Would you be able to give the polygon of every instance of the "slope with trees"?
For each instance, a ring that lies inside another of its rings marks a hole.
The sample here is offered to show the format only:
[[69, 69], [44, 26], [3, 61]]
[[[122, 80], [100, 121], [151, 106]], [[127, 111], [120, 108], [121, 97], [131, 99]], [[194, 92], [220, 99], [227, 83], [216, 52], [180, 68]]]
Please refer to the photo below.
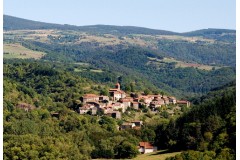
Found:
[[211, 92], [202, 98], [200, 100], [199, 104], [195, 106], [188, 112], [183, 115], [176, 120], [172, 120], [166, 125], [159, 125], [156, 131], [156, 143], [162, 148], [168, 148], [172, 150], [194, 150], [184, 152], [180, 155], [175, 156], [175, 158], [168, 158], [171, 159], [180, 159], [178, 158], [186, 159], [186, 157], [204, 158], [215, 159], [233, 159], [236, 155], [236, 90], [235, 83], [232, 84], [223, 88]]

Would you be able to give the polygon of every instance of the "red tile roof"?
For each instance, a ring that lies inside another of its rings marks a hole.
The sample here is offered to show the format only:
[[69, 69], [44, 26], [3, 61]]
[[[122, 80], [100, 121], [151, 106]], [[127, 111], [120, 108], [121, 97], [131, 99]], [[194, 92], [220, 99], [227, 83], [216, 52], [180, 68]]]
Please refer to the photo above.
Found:
[[119, 101], [124, 102], [132, 102], [132, 100], [130, 99], [122, 99]]
[[189, 103], [189, 101], [183, 100], [178, 100], [177, 103], [181, 104], [185, 104]]
[[155, 97], [163, 97], [160, 95], [146, 95], [150, 98]]
[[153, 149], [154, 148], [151, 143], [147, 142], [139, 142], [139, 146], [142, 147], [144, 147], [146, 149]]
[[134, 102], [131, 103], [136, 104], [140, 103], [138, 102], [132, 101]]
[[98, 95], [94, 94], [86, 94], [82, 97], [85, 98], [89, 98], [96, 97], [100, 97]]

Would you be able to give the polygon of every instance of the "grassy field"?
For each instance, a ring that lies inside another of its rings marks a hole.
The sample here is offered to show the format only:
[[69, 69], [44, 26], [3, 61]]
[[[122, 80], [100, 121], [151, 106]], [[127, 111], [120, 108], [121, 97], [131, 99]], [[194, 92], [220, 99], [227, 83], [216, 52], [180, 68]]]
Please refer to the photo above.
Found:
[[100, 70], [96, 69], [92, 69], [89, 71], [97, 73], [102, 73], [103, 71], [99, 69]]
[[213, 68], [214, 67], [216, 68], [214, 69], [218, 69], [222, 68], [218, 66], [214, 66], [199, 64], [195, 63], [188, 63], [181, 61], [176, 60], [172, 58], [164, 58], [163, 61], [166, 62], [177, 62], [176, 68], [177, 67], [183, 67], [181, 68], [189, 67], [193, 67], [204, 70], [212, 70]]
[[[87, 42], [94, 43], [98, 43], [100, 47], [101, 46], [116, 45], [120, 44], [128, 46], [129, 44], [134, 45], [145, 47], [149, 47], [153, 49], [158, 49], [158, 41], [164, 39], [178, 41], [182, 41], [182, 40], [186, 41], [190, 43], [196, 43], [196, 41], [202, 41], [208, 43], [214, 43], [214, 40], [210, 39], [206, 39], [199, 36], [200, 37], [187, 37], [175, 35], [156, 35], [134, 34], [130, 34], [127, 36], [122, 36], [120, 37], [115, 35], [107, 34], [100, 35], [96, 34], [92, 34], [84, 32], [78, 31], [66, 31], [54, 30], [50, 29], [52, 30], [30, 30], [32, 31], [26, 30], [4, 31], [4, 37], [7, 38], [7, 37], [11, 39], [14, 37], [20, 37], [26, 40], [36, 40], [40, 42], [49, 43], [53, 40], [50, 40], [48, 36], [50, 35], [57, 38], [63, 38], [63, 40], [66, 35], [75, 36], [80, 36], [73, 41], [75, 42], [69, 42], [75, 44], [79, 44]], [[61, 41], [63, 42], [59, 42], [60, 44], [69, 43], [66, 41]]]
[[174, 156], [181, 153], [182, 152], [173, 152], [171, 153], [165, 150], [161, 150], [163, 151], [159, 151], [151, 153], [138, 155], [135, 159], [134, 157], [134, 160], [165, 160], [166, 158]]
[[31, 50], [19, 44], [3, 44], [3, 49], [4, 53], [3, 57], [6, 58], [10, 59], [13, 58], [27, 59], [30, 58], [39, 59], [45, 55], [45, 53]]
[[89, 66], [90, 64], [89, 63], [77, 62], [78, 63], [74, 63], [74, 64], [82, 66]]
[[82, 69], [74, 68], [74, 72], [82, 72], [83, 70]]
[[[173, 58], [165, 58], [161, 60], [159, 59], [153, 58], [149, 58], [149, 60], [154, 61], [155, 65], [156, 64], [160, 63], [159, 64], [162, 62], [167, 63], [175, 62], [176, 64], [176, 68], [180, 67], [181, 68], [192, 67], [197, 68], [203, 70], [212, 70], [213, 68], [214, 67], [209, 65], [205, 65], [194, 63], [189, 63], [181, 61], [179, 61]], [[215, 69], [219, 69], [222, 67], [215, 66], [214, 65]]]

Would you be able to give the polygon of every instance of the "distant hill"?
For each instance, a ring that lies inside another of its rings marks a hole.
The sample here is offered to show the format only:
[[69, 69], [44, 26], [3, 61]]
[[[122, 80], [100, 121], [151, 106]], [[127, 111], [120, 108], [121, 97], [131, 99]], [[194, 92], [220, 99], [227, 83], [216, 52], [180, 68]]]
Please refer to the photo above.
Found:
[[205, 29], [189, 32], [184, 33], [181, 35], [188, 36], [202, 36], [202, 37], [215, 39], [221, 41], [232, 42], [236, 42], [236, 30], [223, 29], [219, 29], [209, 28], [210, 29]]
[[4, 15], [3, 20], [4, 21], [3, 28], [5, 30], [20, 30], [27, 29], [31, 30], [42, 29], [52, 29], [71, 30], [75, 30], [87, 32], [96, 33], [107, 34], [105, 33], [116, 34], [124, 34], [122, 35], [129, 34], [148, 34], [153, 35], [151, 34], [170, 35], [175, 35], [180, 33], [171, 32], [169, 31], [150, 29], [141, 27], [129, 26], [124, 26], [104, 25], [99, 25], [81, 26], [77, 26], [64, 24], [64, 25], [59, 24], [47, 23], [29, 20], [21, 18], [19, 18], [7, 15]]
[[236, 32], [236, 30], [223, 29], [219, 29], [209, 28], [207, 29], [197, 30], [195, 31], [182, 33], [182, 35], [191, 36], [200, 36], [211, 35], [215, 34], [219, 35], [225, 33], [231, 33], [235, 34]]
[[14, 17], [12, 16], [4, 15], [3, 18], [3, 29], [6, 30], [20, 30], [27, 29], [31, 30], [38, 29], [71, 29], [76, 29], [76, 26], [72, 26], [68, 25], [67, 26], [63, 25], [48, 23], [41, 22], [29, 20], [21, 18]]
[[220, 29], [212, 29], [214, 28], [205, 29], [194, 31], [184, 33], [180, 33], [162, 30], [152, 29], [142, 27], [130, 26], [124, 26], [104, 25], [100, 25], [78, 26], [65, 24], [63, 25], [60, 24], [48, 23], [30, 20], [25, 19], [7, 15], [3, 15], [3, 23], [4, 21], [3, 28], [5, 30], [20, 30], [27, 29], [31, 30], [40, 29], [52, 29], [73, 30], [77, 30], [86, 32], [99, 33], [103, 34], [107, 33], [112, 34], [124, 34], [122, 35], [131, 34], [142, 34], [157, 35], [155, 34], [162, 35], [172, 35], [193, 36], [202, 36], [207, 37], [211, 35], [220, 35], [225, 33], [230, 34], [236, 34], [236, 30]]

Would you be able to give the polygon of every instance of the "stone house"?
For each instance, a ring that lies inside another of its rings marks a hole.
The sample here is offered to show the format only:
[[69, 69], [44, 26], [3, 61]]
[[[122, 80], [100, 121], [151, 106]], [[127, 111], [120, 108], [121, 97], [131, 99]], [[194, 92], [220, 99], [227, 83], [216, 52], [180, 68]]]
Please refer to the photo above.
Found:
[[113, 118], [117, 119], [121, 119], [121, 112], [117, 111], [111, 111], [107, 113], [107, 115], [112, 117]]
[[169, 102], [173, 104], [176, 104], [177, 102], [176, 98], [174, 97], [169, 97]]
[[81, 97], [81, 101], [84, 103], [89, 102], [98, 102], [99, 100], [99, 96], [94, 94], [85, 94], [85, 95]]
[[157, 108], [162, 107], [160, 106], [164, 105], [164, 101], [160, 100], [162, 101], [152, 101], [150, 104], [150, 108], [155, 108], [153, 109]]
[[136, 127], [141, 127], [143, 125], [143, 121], [133, 121], [130, 123], [134, 123]]
[[178, 99], [177, 104], [182, 105], [186, 105], [186, 107], [190, 107], [190, 102], [186, 100], [179, 100]]
[[157, 147], [152, 145], [151, 143], [147, 142], [139, 142], [138, 148], [139, 152], [143, 154], [147, 153], [151, 153], [152, 152], [157, 151]]
[[112, 97], [113, 101], [117, 101], [121, 99], [121, 98], [125, 98], [126, 97], [126, 93], [120, 89], [120, 84], [118, 83], [116, 84], [114, 89], [110, 89], [109, 92], [110, 96]]
[[125, 108], [131, 107], [131, 103], [133, 100], [133, 98], [131, 97], [124, 97], [126, 98], [122, 98], [121, 97], [120, 102], [124, 104]]
[[91, 108], [85, 107], [79, 107], [79, 113], [81, 114], [85, 114], [90, 111]]
[[133, 101], [132, 103], [132, 107], [137, 110], [139, 109], [139, 102], [137, 102]]
[[109, 98], [110, 97], [101, 95], [100, 97], [99, 95], [99, 102], [106, 103], [104, 102], [109, 102]]
[[120, 130], [131, 129], [132, 129], [136, 126], [135, 123], [128, 123], [126, 122], [122, 124], [120, 128], [122, 129]]
[[164, 97], [166, 98], [163, 98], [165, 104], [169, 104], [170, 103], [168, 97]]
[[126, 111], [127, 107], [124, 107], [126, 106], [122, 103], [120, 103], [116, 102], [118, 103], [113, 103], [112, 106], [113, 110], [117, 110], [121, 109], [123, 113]]

